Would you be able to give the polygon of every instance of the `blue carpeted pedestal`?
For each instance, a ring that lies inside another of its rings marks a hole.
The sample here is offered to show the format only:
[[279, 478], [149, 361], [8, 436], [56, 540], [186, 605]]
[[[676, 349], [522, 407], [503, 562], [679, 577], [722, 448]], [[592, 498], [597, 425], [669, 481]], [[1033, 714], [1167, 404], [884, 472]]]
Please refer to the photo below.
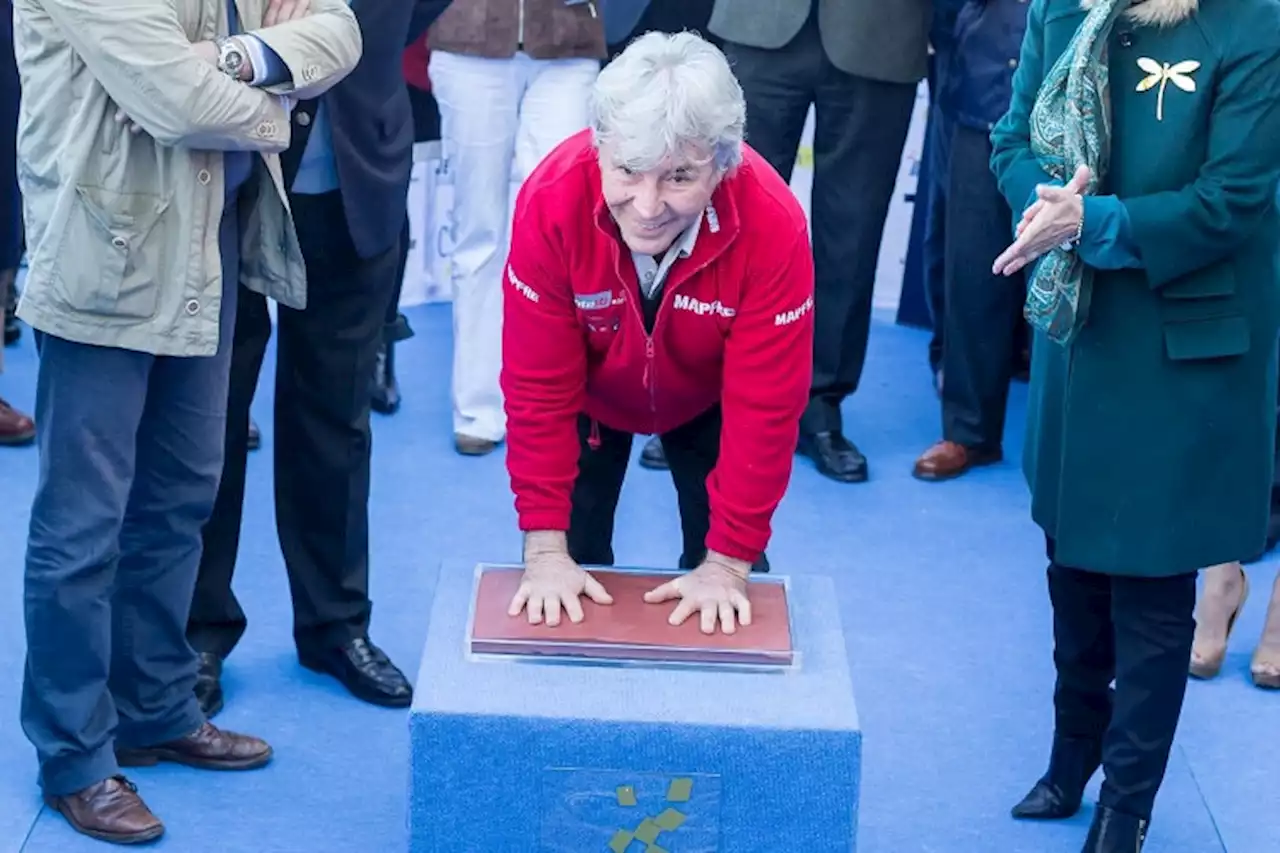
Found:
[[794, 643], [800, 661], [789, 670], [512, 660], [471, 657], [466, 642], [475, 566], [453, 564], [441, 569], [411, 715], [410, 846], [412, 853], [851, 853], [855, 851], [861, 763], [861, 733], [852, 691], [833, 584], [826, 578], [791, 578]]

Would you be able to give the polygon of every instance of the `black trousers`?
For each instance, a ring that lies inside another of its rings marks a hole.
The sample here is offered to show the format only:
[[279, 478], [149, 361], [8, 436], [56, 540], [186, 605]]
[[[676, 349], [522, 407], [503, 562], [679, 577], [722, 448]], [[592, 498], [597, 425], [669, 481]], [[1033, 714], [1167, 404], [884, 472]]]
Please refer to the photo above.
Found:
[[1104, 774], [1100, 803], [1117, 811], [1148, 820], [1164, 777], [1185, 695], [1195, 622], [1196, 573], [1160, 578], [1138, 578], [1109, 576], [1062, 566], [1053, 561], [1053, 541], [1048, 542], [1048, 583], [1054, 614], [1054, 657], [1057, 673], [1054, 697], [1056, 734], [1060, 737], [1088, 739], [1102, 744]]
[[[308, 271], [308, 307], [303, 311], [279, 307], [273, 442], [276, 522], [291, 589], [295, 640], [300, 649], [339, 645], [367, 632], [371, 608], [368, 592], [368, 511], [371, 451], [370, 405], [377, 352], [383, 340], [388, 301], [394, 291], [399, 249], [395, 244], [374, 258], [360, 258], [350, 238], [339, 193], [291, 197], [294, 219]], [[227, 656], [242, 637], [248, 621], [231, 587], [241, 530], [247, 456], [249, 412], [272, 327], [264, 297], [242, 289], [235, 331], [229, 395], [224, 469], [213, 514], [203, 532], [203, 553], [187, 630], [189, 642], [198, 651]]]
[[[579, 564], [609, 566], [615, 563], [612, 543], [617, 505], [630, 460], [633, 435], [594, 422], [582, 415], [579, 419], [580, 456], [578, 477], [573, 488], [570, 527], [567, 537], [570, 556]], [[679, 569], [692, 569], [701, 564], [706, 554], [705, 540], [710, 528], [710, 505], [706, 481], [718, 461], [722, 421], [720, 407], [716, 406], [685, 424], [661, 435], [661, 439], [677, 495], [683, 541]], [[752, 571], [768, 571], [767, 559], [762, 554]]]
[[801, 421], [805, 433], [841, 430], [840, 403], [857, 389], [865, 363], [879, 250], [916, 97], [915, 85], [880, 82], [844, 73], [830, 62], [823, 47], [814, 14], [791, 42], [779, 49], [758, 49], [730, 42], [724, 46], [746, 95], [748, 141], [789, 183], [810, 105], [815, 109], [811, 219], [815, 272], [815, 321], [814, 366], [810, 404]]
[[634, 28], [621, 43], [608, 45], [610, 62], [617, 57], [633, 39], [652, 31], [675, 34], [686, 30], [696, 33], [716, 46], [723, 46], [723, 41], [707, 29], [714, 5], [714, 0], [650, 0]]
[[942, 359], [943, 381], [941, 390], [943, 438], [971, 448], [995, 451], [1002, 446], [1009, 388], [1014, 374], [1017, 336], [1027, 289], [1023, 274], [1006, 277], [992, 272], [993, 261], [1012, 241], [1012, 211], [999, 190], [989, 164], [991, 146], [986, 132], [957, 124], [952, 131], [946, 198], [945, 273], [945, 305]]

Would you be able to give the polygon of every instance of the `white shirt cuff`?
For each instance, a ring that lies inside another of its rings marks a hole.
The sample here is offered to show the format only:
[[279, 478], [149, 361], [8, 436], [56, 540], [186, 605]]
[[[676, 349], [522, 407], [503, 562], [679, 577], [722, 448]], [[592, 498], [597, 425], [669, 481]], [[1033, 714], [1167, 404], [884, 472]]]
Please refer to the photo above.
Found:
[[249, 81], [251, 86], [260, 86], [265, 80], [269, 71], [269, 61], [266, 47], [258, 37], [250, 34], [241, 34], [235, 37], [240, 40], [249, 56], [254, 73], [253, 79]]

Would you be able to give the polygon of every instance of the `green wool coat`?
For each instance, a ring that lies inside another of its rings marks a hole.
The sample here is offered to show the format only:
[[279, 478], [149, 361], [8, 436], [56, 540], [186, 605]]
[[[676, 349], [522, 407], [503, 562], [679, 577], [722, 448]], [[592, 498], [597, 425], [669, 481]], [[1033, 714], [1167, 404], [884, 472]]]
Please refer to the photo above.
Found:
[[[1280, 167], [1280, 0], [1202, 0], [1193, 16], [1165, 27], [1143, 26], [1121, 19], [1110, 39], [1109, 58], [1113, 117], [1111, 167], [1099, 194], [1114, 195], [1125, 205], [1143, 270], [1098, 270], [1086, 326], [1066, 348], [1038, 335], [1034, 344], [1023, 466], [1032, 494], [1032, 517], [1054, 541], [1059, 564], [1114, 575], [1160, 578], [1255, 555], [1264, 547], [1275, 449], [1278, 332], [1280, 328], [1280, 226], [1276, 198]], [[1003, 194], [1016, 212], [1026, 208], [1038, 184], [1050, 182], [1028, 147], [1028, 117], [1042, 80], [1084, 19], [1079, 0], [1033, 0], [1010, 110], [994, 131], [992, 166]], [[1160, 70], [1194, 60], [1200, 66], [1139, 89], [1154, 60]]]

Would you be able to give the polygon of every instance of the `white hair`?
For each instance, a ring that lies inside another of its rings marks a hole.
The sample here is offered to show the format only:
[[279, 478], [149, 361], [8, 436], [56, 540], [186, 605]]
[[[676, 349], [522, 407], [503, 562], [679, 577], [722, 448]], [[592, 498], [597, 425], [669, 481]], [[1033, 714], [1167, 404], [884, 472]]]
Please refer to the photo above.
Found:
[[657, 168], [668, 156], [687, 157], [690, 146], [709, 152], [717, 168], [726, 172], [741, 163], [746, 113], [744, 94], [722, 51], [694, 33], [667, 34], [652, 31], [634, 40], [619, 56], [599, 73], [589, 99], [590, 122], [596, 145], [610, 144], [617, 164], [640, 172]]

